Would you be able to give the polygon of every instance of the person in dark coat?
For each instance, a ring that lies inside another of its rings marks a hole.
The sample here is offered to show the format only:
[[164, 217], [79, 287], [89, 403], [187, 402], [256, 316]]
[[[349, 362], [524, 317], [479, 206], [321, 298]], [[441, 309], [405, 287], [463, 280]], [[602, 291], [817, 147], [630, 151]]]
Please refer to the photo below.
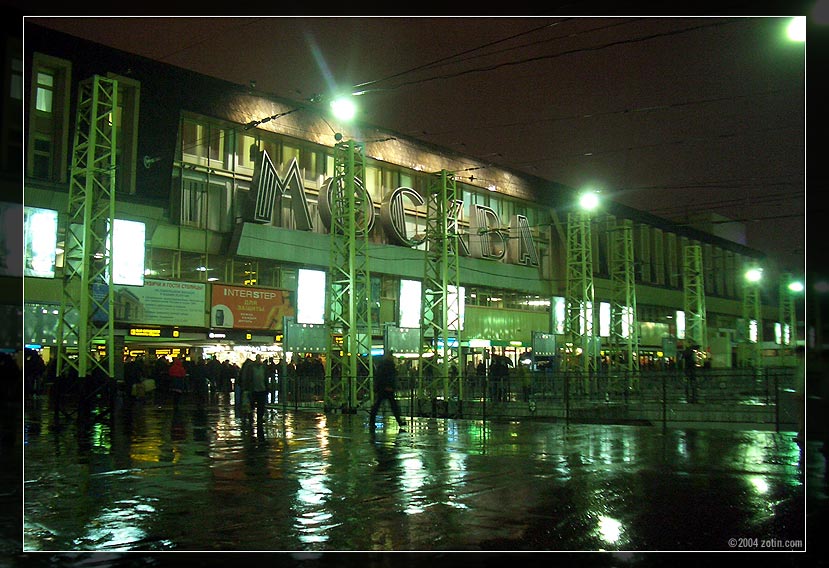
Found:
[[401, 428], [406, 425], [405, 421], [402, 417], [399, 405], [395, 397], [395, 392], [397, 380], [397, 370], [392, 351], [387, 351], [381, 358], [375, 367], [374, 378], [374, 395], [375, 399], [370, 411], [370, 418], [369, 425], [370, 429], [374, 429], [378, 410], [383, 401], [388, 401], [390, 407], [398, 423]]

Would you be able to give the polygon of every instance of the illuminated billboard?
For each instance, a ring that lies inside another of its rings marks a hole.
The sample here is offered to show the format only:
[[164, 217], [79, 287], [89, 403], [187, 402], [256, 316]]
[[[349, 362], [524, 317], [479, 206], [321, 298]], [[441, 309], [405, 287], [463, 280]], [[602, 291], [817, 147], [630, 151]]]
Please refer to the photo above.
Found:
[[420, 328], [421, 306], [421, 281], [401, 279], [399, 293], [399, 323], [401, 328]]
[[299, 269], [297, 277], [297, 314], [296, 321], [300, 324], [325, 324], [326, 273], [324, 271], [304, 269]]
[[26, 206], [24, 210], [23, 222], [24, 254], [24, 260], [23, 275], [31, 277], [53, 278], [55, 274], [55, 269], [57, 246], [58, 212], [54, 210]]
[[114, 219], [114, 229], [112, 234], [114, 254], [112, 258], [113, 276], [113, 284], [130, 285], [139, 286], [144, 284], [145, 236], [145, 224], [141, 222], [130, 221], [119, 219]]

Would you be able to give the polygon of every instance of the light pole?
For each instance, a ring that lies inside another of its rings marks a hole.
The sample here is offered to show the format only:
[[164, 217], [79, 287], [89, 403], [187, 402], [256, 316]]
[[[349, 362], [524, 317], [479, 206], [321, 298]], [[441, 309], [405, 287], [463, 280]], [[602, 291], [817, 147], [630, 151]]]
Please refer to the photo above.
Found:
[[780, 340], [781, 350], [790, 349], [788, 360], [794, 365], [796, 361], [794, 350], [797, 346], [798, 337], [797, 326], [797, 319], [795, 299], [804, 289], [803, 283], [794, 279], [791, 273], [785, 273], [781, 275], [779, 286], [779, 312]]
[[762, 365], [761, 355], [762, 327], [759, 293], [763, 270], [758, 267], [750, 267], [745, 273], [743, 292], [742, 312], [743, 324], [743, 340], [738, 355], [738, 365], [744, 367], [753, 367], [759, 370]]
[[580, 368], [583, 373], [586, 390], [589, 390], [589, 379], [595, 373], [596, 367], [595, 355], [597, 350], [593, 330], [593, 311], [594, 297], [591, 222], [591, 213], [599, 207], [599, 199], [596, 191], [586, 191], [579, 196], [579, 207], [568, 213], [567, 234], [567, 283], [566, 295], [567, 317], [567, 331], [573, 343], [573, 351], [579, 344], [581, 348], [581, 360], [578, 364], [571, 353], [566, 359], [568, 369]]

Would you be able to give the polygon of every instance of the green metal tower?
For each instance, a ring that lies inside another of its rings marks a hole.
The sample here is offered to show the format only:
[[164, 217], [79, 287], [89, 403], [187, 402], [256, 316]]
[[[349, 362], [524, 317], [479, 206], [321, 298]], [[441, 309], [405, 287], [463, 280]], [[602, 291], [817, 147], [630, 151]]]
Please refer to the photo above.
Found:
[[781, 342], [783, 346], [796, 346], [797, 342], [797, 324], [795, 304], [795, 294], [789, 287], [793, 280], [792, 273], [783, 273], [780, 278], [779, 293], [779, 320], [782, 327], [782, 333]]
[[567, 269], [566, 298], [567, 320], [566, 331], [573, 344], [573, 349], [581, 347], [581, 356], [575, 357], [573, 352], [565, 359], [566, 369], [576, 371], [582, 371], [585, 389], [589, 390], [589, 380], [595, 373], [597, 367], [595, 357], [595, 342], [593, 320], [594, 292], [591, 222], [590, 214], [586, 211], [579, 210], [569, 212], [567, 226]]
[[421, 318], [421, 341], [422, 355], [419, 370], [419, 393], [431, 398], [442, 397], [445, 401], [456, 395], [460, 401], [463, 396], [463, 367], [459, 360], [461, 336], [460, 306], [462, 300], [460, 296], [458, 215], [460, 202], [453, 173], [441, 170], [430, 181], [426, 197], [427, 207], [425, 237], [426, 246], [424, 279], [422, 287]]
[[744, 328], [742, 341], [738, 346], [738, 367], [752, 367], [759, 370], [762, 366], [761, 350], [762, 334], [762, 327], [760, 297], [760, 282], [745, 280], [743, 286], [742, 315]]
[[639, 334], [635, 284], [633, 223], [629, 220], [623, 220], [610, 230], [611, 321], [610, 338], [611, 349], [621, 358], [622, 369], [632, 373], [634, 379], [640, 369], [639, 356]]
[[703, 254], [701, 245], [686, 245], [684, 249], [683, 264], [684, 298], [684, 306], [686, 325], [685, 342], [690, 345], [699, 345], [701, 351], [706, 351], [708, 347], [708, 342], [704, 279]]
[[[67, 225], [65, 234], [63, 287], [58, 328], [58, 348], [57, 371], [59, 375], [72, 369], [83, 378], [98, 368], [109, 377], [115, 377], [115, 345], [113, 318], [113, 229], [115, 210], [116, 129], [114, 124], [118, 88], [117, 81], [95, 76], [80, 83], [69, 192]], [[97, 347], [105, 345], [107, 358], [100, 360], [93, 355]], [[77, 358], [70, 357], [70, 349], [77, 345]]]
[[326, 365], [325, 390], [325, 410], [337, 408], [353, 414], [362, 400], [373, 402], [373, 367], [371, 353], [372, 329], [371, 306], [371, 284], [368, 249], [368, 235], [374, 213], [372, 202], [363, 185], [365, 168], [363, 145], [352, 141], [338, 142], [335, 147], [335, 170], [332, 182], [329, 281], [326, 300], [327, 318], [330, 340]]

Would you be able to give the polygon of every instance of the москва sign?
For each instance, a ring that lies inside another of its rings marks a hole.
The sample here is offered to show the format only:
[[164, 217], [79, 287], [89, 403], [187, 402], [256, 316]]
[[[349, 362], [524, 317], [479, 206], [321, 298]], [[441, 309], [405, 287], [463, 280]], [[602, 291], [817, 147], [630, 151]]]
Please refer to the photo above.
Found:
[[[538, 266], [539, 259], [527, 218], [522, 215], [512, 215], [508, 232], [502, 226], [496, 212], [490, 207], [475, 204], [470, 206], [469, 234], [466, 241], [461, 234], [459, 239], [461, 254], [478, 258], [501, 260], [514, 264]], [[303, 180], [296, 158], [291, 161], [284, 177], [280, 176], [266, 151], [262, 151], [256, 159], [251, 187], [255, 197], [255, 204], [252, 221], [258, 223], [272, 223], [274, 209], [279, 198], [286, 193], [290, 195], [295, 227], [299, 230], [312, 231], [312, 223]], [[417, 209], [426, 206], [423, 197], [410, 187], [398, 187], [384, 196], [380, 208], [380, 227], [391, 244], [409, 247], [415, 247], [422, 243], [424, 237], [410, 235], [405, 223], [404, 198]], [[324, 182], [318, 198], [319, 213], [323, 224], [330, 233], [331, 227], [331, 195], [333, 188], [333, 177]], [[365, 193], [360, 201], [370, 210], [360, 217], [367, 220], [357, 229], [359, 234], [371, 231], [375, 224], [374, 203], [363, 185], [362, 180], [356, 179], [357, 190]], [[449, 206], [448, 217], [448, 227], [458, 227], [464, 204], [459, 200]]]

